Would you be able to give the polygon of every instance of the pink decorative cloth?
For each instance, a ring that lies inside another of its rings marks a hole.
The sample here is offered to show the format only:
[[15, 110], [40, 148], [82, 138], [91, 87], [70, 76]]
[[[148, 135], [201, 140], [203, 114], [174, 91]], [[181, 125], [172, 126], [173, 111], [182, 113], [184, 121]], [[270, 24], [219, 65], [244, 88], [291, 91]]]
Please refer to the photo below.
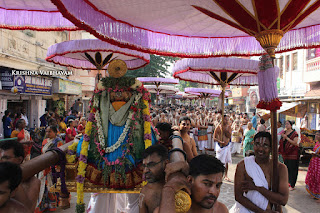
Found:
[[[310, 195], [311, 195], [315, 198], [320, 199], [320, 158], [318, 157], [313, 157], [310, 161], [307, 174], [305, 181], [306, 185], [306, 189]], [[320, 142], [317, 142], [313, 150], [315, 152], [318, 154], [320, 153]]]

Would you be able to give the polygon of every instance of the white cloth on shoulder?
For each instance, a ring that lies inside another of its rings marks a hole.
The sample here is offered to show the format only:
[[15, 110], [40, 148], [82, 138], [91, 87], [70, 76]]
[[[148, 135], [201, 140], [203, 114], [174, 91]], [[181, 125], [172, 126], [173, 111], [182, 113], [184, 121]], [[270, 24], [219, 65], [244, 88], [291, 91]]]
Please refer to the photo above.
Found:
[[231, 153], [230, 148], [230, 142], [228, 145], [221, 148], [218, 142], [215, 142], [215, 144], [216, 158], [218, 159], [224, 164], [228, 163], [232, 163]]
[[[263, 172], [261, 168], [255, 161], [255, 157], [254, 156], [244, 157], [245, 168], [248, 175], [252, 178], [255, 185], [261, 187], [268, 189], [268, 183]], [[244, 193], [245, 198], [246, 197], [253, 203], [260, 208], [264, 210], [266, 210], [268, 205], [268, 201], [262, 194], [257, 191], [253, 190], [251, 190], [246, 193]], [[231, 208], [229, 212], [232, 213], [254, 213], [254, 212], [247, 209], [238, 202], [236, 202], [236, 204]]]

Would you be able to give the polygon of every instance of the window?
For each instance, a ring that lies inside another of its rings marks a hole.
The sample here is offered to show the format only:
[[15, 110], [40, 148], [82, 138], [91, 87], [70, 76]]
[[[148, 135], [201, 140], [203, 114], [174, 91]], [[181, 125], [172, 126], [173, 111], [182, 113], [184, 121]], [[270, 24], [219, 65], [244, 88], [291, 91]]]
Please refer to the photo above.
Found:
[[279, 59], [279, 70], [280, 68], [279, 76], [282, 80], [283, 76], [283, 57], [282, 55]]
[[315, 58], [316, 56], [315, 57], [316, 49], [314, 48], [306, 50], [308, 51], [307, 60], [309, 60]]
[[298, 52], [292, 54], [292, 70], [297, 70], [298, 66], [297, 68], [297, 53]]
[[286, 65], [286, 72], [289, 72], [290, 70], [290, 55], [287, 55], [286, 58], [286, 63], [285, 61]]

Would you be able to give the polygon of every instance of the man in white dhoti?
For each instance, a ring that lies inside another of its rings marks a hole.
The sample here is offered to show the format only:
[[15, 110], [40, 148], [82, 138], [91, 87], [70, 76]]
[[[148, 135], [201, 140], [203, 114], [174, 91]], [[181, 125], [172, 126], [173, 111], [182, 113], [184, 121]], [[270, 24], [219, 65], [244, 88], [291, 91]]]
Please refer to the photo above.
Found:
[[232, 131], [228, 121], [228, 117], [225, 115], [223, 119], [223, 127], [221, 124], [215, 129], [214, 136], [213, 136], [216, 146], [215, 145], [216, 156], [224, 165], [225, 163], [226, 170], [224, 179], [227, 181], [231, 181], [228, 177], [228, 163], [232, 163], [232, 161], [230, 147], [231, 133]]
[[271, 204], [282, 205], [286, 205], [289, 193], [288, 186], [288, 175], [286, 166], [280, 162], [278, 163], [279, 185], [279, 192], [274, 192], [270, 191], [271, 181], [272, 161], [270, 159], [271, 145], [272, 145], [270, 132], [258, 132], [254, 138], [254, 150], [255, 156], [251, 156], [247, 157], [237, 165], [237, 168], [235, 176], [235, 184], [234, 186], [236, 203], [230, 210], [231, 213], [240, 213], [263, 212], [273, 212]]
[[208, 149], [208, 122], [206, 117], [204, 113], [200, 115], [198, 121], [197, 120], [198, 132], [198, 140], [199, 150], [203, 152], [207, 147]]
[[214, 118], [212, 114], [213, 113], [209, 113], [209, 116], [207, 117], [208, 125], [207, 133], [208, 135], [208, 149], [214, 149], [214, 144], [212, 138], [213, 138], [214, 126]]

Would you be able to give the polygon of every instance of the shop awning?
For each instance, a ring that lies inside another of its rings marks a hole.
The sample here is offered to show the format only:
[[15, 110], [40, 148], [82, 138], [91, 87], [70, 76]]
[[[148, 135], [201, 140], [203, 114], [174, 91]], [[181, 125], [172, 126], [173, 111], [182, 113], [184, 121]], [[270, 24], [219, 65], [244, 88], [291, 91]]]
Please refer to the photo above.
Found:
[[[307, 111], [307, 106], [306, 104], [302, 104], [297, 102], [292, 102], [294, 103], [283, 103], [283, 104], [279, 110], [276, 112], [279, 113], [290, 116], [301, 118], [303, 118]], [[268, 120], [270, 117], [270, 112], [269, 112], [262, 116], [261, 116], [264, 120]]]
[[320, 98], [320, 88], [316, 88], [318, 89], [314, 89], [309, 91], [305, 94], [305, 97], [316, 97]]

